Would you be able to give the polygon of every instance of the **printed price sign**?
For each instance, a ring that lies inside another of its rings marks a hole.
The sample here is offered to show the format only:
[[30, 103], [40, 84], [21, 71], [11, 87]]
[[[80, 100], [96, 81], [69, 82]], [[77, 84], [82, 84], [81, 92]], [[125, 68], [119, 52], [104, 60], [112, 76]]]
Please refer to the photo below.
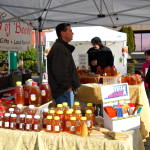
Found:
[[85, 66], [86, 68], [87, 70], [88, 68], [88, 63], [87, 54], [79, 54], [79, 67]]
[[101, 88], [103, 102], [109, 102], [117, 100], [120, 100], [129, 99], [129, 93], [128, 84], [126, 83], [122, 83], [124, 84], [118, 84], [103, 86]]

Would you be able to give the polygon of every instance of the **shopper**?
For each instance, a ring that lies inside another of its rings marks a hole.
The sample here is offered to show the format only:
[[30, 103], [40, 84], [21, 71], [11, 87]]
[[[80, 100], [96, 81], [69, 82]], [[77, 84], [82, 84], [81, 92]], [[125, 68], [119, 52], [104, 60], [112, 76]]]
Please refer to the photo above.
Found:
[[103, 69], [108, 66], [112, 67], [114, 64], [114, 58], [110, 49], [102, 44], [101, 39], [98, 37], [94, 37], [91, 41], [91, 42], [93, 46], [92, 48], [91, 48], [87, 51], [88, 55], [88, 59], [89, 65], [91, 68], [91, 72], [92, 72], [96, 73], [97, 69], [97, 66], [99, 66]]
[[71, 45], [67, 44], [72, 40], [73, 36], [73, 33], [70, 24], [64, 23], [60, 23], [62, 24], [57, 25], [56, 29], [56, 33], [58, 38], [54, 44], [53, 45], [47, 57], [48, 75], [48, 81], [51, 88], [52, 95], [56, 104], [61, 104], [62, 102], [66, 102], [68, 103], [70, 107], [72, 107], [74, 102], [74, 95], [73, 91], [74, 91], [78, 89], [80, 85], [80, 81], [78, 75], [76, 71], [76, 67], [71, 53], [74, 51], [75, 47]]
[[146, 60], [142, 66], [142, 72], [143, 72], [142, 76], [144, 80], [144, 83], [147, 96], [149, 100], [150, 103], [150, 78], [149, 80], [150, 74], [149, 76], [150, 72], [150, 71], [148, 71], [149, 66], [150, 68], [150, 50], [148, 50], [146, 51], [145, 51], [144, 55], [145, 53], [145, 58]]

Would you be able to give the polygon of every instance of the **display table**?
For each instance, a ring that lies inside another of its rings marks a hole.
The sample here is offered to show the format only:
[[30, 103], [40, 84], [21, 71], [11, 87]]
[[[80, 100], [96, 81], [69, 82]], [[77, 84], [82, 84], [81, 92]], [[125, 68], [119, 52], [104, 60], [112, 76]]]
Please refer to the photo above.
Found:
[[[142, 138], [145, 139], [147, 137], [149, 137], [150, 127], [150, 109], [148, 99], [145, 90], [144, 83], [143, 83], [139, 85], [134, 85], [130, 86], [129, 84], [129, 88], [130, 98], [131, 102], [141, 104], [143, 105], [143, 108], [140, 115], [141, 117], [141, 127], [140, 127]], [[82, 102], [89, 103], [89, 102], [95, 104], [102, 104], [102, 98], [101, 91], [100, 87], [103, 85], [99, 84], [82, 84], [81, 86], [75, 95], [75, 99]]]
[[129, 138], [125, 140], [114, 140], [107, 136], [96, 136], [84, 138], [78, 135], [72, 135], [64, 132], [58, 134], [56, 133], [47, 133], [43, 131], [39, 132], [32, 132], [15, 130], [5, 129], [0, 129], [0, 149], [7, 150], [59, 150], [57, 149], [64, 150], [114, 150], [144, 150], [144, 146], [140, 133], [138, 129], [125, 132], [129, 135]]

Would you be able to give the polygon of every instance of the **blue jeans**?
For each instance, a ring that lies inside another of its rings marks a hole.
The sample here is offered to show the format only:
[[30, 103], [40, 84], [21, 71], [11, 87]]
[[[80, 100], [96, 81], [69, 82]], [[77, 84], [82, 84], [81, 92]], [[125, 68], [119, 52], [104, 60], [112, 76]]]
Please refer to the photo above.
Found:
[[74, 103], [74, 95], [73, 91], [69, 92], [67, 92], [67, 91], [62, 94], [62, 95], [55, 99], [54, 100], [56, 104], [62, 104], [63, 102], [67, 102], [68, 104], [69, 107], [70, 105], [70, 109], [73, 105]]

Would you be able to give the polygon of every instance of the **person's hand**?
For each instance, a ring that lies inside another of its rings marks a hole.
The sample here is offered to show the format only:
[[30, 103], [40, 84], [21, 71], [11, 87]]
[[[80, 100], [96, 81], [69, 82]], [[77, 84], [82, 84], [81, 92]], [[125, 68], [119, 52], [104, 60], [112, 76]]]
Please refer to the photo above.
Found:
[[93, 60], [92, 62], [91, 60], [91, 65], [94, 66], [98, 65], [97, 64], [97, 60]]
[[66, 91], [69, 92], [73, 91], [72, 90], [72, 88], [70, 88]]

